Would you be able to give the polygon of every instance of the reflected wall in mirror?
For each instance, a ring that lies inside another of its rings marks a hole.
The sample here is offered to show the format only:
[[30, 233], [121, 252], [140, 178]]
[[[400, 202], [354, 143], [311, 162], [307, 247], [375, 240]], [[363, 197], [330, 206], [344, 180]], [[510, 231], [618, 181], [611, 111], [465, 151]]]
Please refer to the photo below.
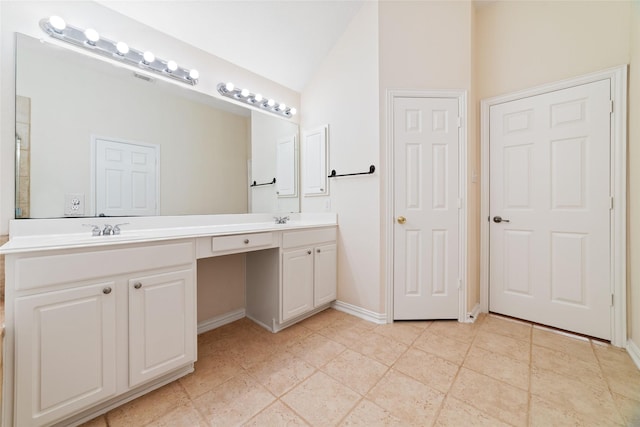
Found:
[[[270, 150], [261, 144], [277, 144], [281, 127], [289, 127], [289, 133], [297, 135], [297, 125], [277, 117], [255, 112], [214, 97], [95, 58], [23, 35], [18, 33], [16, 51], [16, 218], [46, 218], [70, 216], [124, 215], [157, 213], [165, 215], [248, 213], [253, 192], [249, 184], [254, 178], [249, 166], [271, 161], [271, 157], [261, 156], [251, 161], [253, 150]], [[299, 212], [299, 199], [296, 194], [286, 205], [280, 204], [276, 193], [272, 199], [260, 205], [261, 212], [288, 211]], [[128, 149], [106, 151], [95, 148], [104, 140], [115, 141]], [[258, 127], [259, 135], [254, 138], [253, 120], [272, 124]], [[136, 207], [152, 204], [155, 197], [157, 205], [143, 211]], [[260, 166], [277, 168], [275, 156], [272, 164]], [[149, 147], [154, 147], [155, 155], [148, 157]], [[158, 162], [155, 168], [147, 162]]]

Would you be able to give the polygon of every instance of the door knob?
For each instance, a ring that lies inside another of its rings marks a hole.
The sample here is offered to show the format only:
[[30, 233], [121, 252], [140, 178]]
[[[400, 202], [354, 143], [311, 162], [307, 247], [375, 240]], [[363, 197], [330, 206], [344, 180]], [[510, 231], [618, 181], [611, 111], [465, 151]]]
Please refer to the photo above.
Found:
[[135, 282], [134, 284], [134, 288], [136, 289], [140, 289], [142, 287], [142, 283], [140, 282]]
[[494, 222], [497, 223], [505, 222], [508, 223], [511, 221], [507, 219], [504, 219], [500, 216], [494, 216], [493, 219]]
[[397, 218], [397, 222], [400, 224], [402, 224], [406, 223], [406, 218], [404, 216], [400, 216]]

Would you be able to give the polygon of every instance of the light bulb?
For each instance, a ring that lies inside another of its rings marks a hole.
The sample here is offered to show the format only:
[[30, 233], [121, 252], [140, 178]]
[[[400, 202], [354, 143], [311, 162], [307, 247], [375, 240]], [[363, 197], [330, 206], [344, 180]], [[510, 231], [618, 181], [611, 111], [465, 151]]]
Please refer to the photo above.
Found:
[[143, 61], [145, 64], [149, 64], [155, 61], [155, 56], [152, 52], [148, 51], [145, 51], [143, 55]]
[[254, 97], [255, 101], [257, 102], [261, 102], [263, 100], [263, 96], [260, 94], [256, 94]]
[[227, 84], [226, 82], [225, 89], [230, 92], [234, 90], [235, 87], [233, 83], [229, 82]]
[[273, 107], [275, 105], [275, 101], [273, 99], [269, 99], [267, 102], [267, 104], [269, 107]]
[[66, 28], [66, 24], [64, 20], [60, 17], [54, 15], [49, 18], [49, 24], [51, 25], [55, 32], [60, 33]]
[[286, 108], [286, 104], [282, 103], [280, 105], [279, 103], [278, 109], [282, 111], [284, 111]]
[[177, 70], [178, 66], [176, 62], [172, 60], [169, 60], [167, 63], [167, 71], [169, 72], [173, 72]]
[[98, 33], [95, 29], [89, 28], [84, 31], [85, 38], [86, 37], [89, 44], [94, 45], [100, 38]]
[[199, 77], [199, 72], [195, 69], [193, 69], [189, 71], [189, 79], [193, 80], [197, 80]]
[[246, 98], [247, 97], [249, 96], [250, 92], [248, 89], [245, 88], [241, 90], [241, 96]]
[[116, 47], [118, 54], [123, 55], [127, 54], [129, 52], [129, 48], [127, 44], [123, 42], [118, 42], [116, 45]]
[[290, 112], [291, 115], [296, 115], [297, 113], [297, 112], [296, 108], [290, 108], [289, 112]]

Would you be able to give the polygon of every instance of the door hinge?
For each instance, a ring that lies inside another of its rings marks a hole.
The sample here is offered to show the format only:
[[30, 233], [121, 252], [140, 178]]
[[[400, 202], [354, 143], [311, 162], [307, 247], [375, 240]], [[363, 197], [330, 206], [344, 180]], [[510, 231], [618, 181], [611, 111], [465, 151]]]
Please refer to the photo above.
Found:
[[609, 113], [613, 113], [614, 108], [614, 104], [613, 100], [609, 100]]
[[461, 117], [457, 117], [457, 127], [460, 128], [462, 127], [462, 119]]
[[614, 305], [614, 294], [611, 294], [611, 307], [615, 306]]
[[462, 283], [462, 281], [459, 277], [457, 283], [457, 288], [460, 289], [461, 289]]
[[613, 210], [614, 208], [614, 198], [612, 195], [610, 198], [610, 210]]

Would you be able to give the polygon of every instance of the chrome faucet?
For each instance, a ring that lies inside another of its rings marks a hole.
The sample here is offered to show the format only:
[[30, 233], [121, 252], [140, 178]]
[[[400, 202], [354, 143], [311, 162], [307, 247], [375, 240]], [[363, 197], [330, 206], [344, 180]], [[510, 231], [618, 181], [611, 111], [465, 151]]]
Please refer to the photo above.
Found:
[[121, 226], [127, 225], [130, 223], [122, 223], [117, 225], [113, 226], [109, 224], [105, 224], [102, 230], [97, 225], [91, 224], [83, 224], [83, 226], [90, 227], [92, 228], [92, 236], [103, 236], [116, 235], [120, 235], [121, 231]]
[[113, 233], [113, 228], [111, 225], [107, 224], [106, 223], [102, 231], [102, 235], [112, 235]]
[[286, 224], [289, 219], [290, 219], [289, 216], [285, 216], [283, 217], [274, 217], [276, 224]]
[[126, 225], [130, 224], [128, 223], [122, 223], [120, 224], [116, 224], [113, 228], [112, 234], [115, 235], [120, 235], [121, 231], [120, 227]]
[[82, 224], [83, 226], [92, 228], [92, 236], [98, 236], [102, 235], [102, 231], [100, 229], [97, 225], [89, 224]]

